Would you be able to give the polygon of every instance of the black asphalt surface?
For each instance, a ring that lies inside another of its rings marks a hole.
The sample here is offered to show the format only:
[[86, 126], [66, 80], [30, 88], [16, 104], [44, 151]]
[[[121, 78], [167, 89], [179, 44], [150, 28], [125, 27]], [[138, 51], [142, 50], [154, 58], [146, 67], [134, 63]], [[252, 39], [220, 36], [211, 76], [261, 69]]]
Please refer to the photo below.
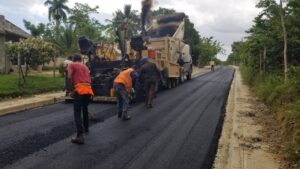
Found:
[[15, 114], [0, 117], [0, 168], [21, 169], [125, 169], [192, 169], [211, 168], [215, 153], [223, 119], [224, 109], [234, 72], [231, 68], [224, 67], [212, 72], [194, 78], [175, 88], [160, 92], [154, 102], [154, 108], [146, 109], [143, 103], [138, 103], [131, 106], [130, 111], [132, 119], [125, 122], [120, 120], [115, 116], [116, 108], [114, 104], [94, 104], [89, 105], [90, 112], [97, 113], [97, 120], [91, 122], [90, 133], [85, 136], [85, 145], [77, 145], [70, 143], [71, 136], [75, 135], [75, 126], [73, 120], [72, 104], [61, 103]]

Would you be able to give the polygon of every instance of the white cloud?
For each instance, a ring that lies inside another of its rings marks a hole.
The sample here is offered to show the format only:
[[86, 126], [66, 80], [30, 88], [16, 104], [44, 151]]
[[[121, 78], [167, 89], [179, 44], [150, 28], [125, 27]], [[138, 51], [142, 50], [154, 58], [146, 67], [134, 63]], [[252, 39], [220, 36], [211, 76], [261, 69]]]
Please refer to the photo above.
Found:
[[48, 14], [48, 9], [45, 5], [41, 4], [34, 4], [29, 8], [29, 12], [33, 15], [36, 15], [40, 17], [49, 17], [47, 16]]

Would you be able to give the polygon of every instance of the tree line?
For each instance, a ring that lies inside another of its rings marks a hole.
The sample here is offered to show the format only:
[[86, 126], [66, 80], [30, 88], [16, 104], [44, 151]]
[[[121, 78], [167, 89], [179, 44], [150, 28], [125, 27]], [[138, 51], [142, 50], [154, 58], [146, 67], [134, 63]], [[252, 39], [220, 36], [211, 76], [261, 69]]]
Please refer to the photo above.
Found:
[[246, 31], [248, 35], [241, 41], [234, 42], [232, 45], [232, 52], [226, 61], [232, 64], [243, 64], [252, 68], [254, 72], [260, 73], [277, 72], [281, 71], [285, 81], [287, 81], [289, 70], [295, 66], [299, 66], [300, 60], [300, 19], [300, 0], [293, 0], [285, 1], [281, 0], [277, 4], [275, 0], [260, 0], [256, 6], [258, 8], [262, 9], [261, 13], [254, 18], [254, 23], [250, 29]]
[[[113, 18], [110, 20], [106, 19], [106, 23], [101, 23], [92, 16], [99, 13], [99, 6], [92, 7], [87, 4], [79, 3], [75, 3], [74, 8], [69, 8], [66, 4], [69, 0], [48, 0], [44, 3], [48, 8], [49, 23], [44, 23], [34, 24], [27, 20], [23, 20], [25, 28], [29, 30], [34, 39], [40, 39], [48, 43], [54, 44], [51, 47], [47, 45], [51, 51], [54, 47], [57, 51], [56, 56], [48, 55], [52, 58], [50, 58], [44, 55], [34, 54], [28, 54], [29, 50], [14, 50], [18, 49], [22, 46], [39, 46], [34, 44], [37, 40], [24, 40], [19, 47], [12, 47], [12, 43], [6, 43], [7, 53], [13, 61], [16, 61], [16, 52], [21, 52], [21, 56], [26, 56], [25, 62], [29, 61], [25, 64], [34, 67], [37, 65], [46, 63], [52, 60], [53, 61], [59, 56], [67, 56], [79, 51], [78, 40], [79, 36], [85, 36], [97, 43], [114, 43], [116, 40], [115, 29], [125, 24], [128, 27], [126, 33], [126, 38], [129, 39], [133, 36], [139, 34], [141, 31], [140, 17], [137, 10], [133, 10], [129, 4], [125, 4], [122, 10], [119, 9], [113, 13]], [[221, 43], [213, 39], [213, 37], [206, 38], [201, 36], [187, 15], [185, 22], [185, 35], [184, 39], [191, 47], [191, 52], [194, 64], [201, 66], [206, 65], [211, 60], [219, 61], [216, 57], [217, 53], [222, 52], [222, 47]], [[159, 16], [176, 13], [176, 11], [172, 9], [160, 8], [159, 9], [150, 11], [148, 15], [147, 26], [150, 26], [152, 19]], [[41, 58], [43, 55], [45, 58]], [[42, 50], [45, 51], [44, 47]]]

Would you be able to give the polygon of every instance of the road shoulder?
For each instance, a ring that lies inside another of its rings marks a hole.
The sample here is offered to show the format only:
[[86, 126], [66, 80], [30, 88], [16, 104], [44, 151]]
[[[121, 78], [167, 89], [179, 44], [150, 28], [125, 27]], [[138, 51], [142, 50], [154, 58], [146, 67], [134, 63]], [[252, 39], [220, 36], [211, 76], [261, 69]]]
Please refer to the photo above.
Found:
[[40, 94], [25, 98], [20, 98], [12, 99], [0, 102], [0, 116], [9, 114], [17, 112], [35, 108], [44, 106], [52, 104], [59, 102], [63, 101], [62, 100], [61, 98], [65, 95], [64, 92], [55, 92], [53, 93], [48, 93]]
[[255, 110], [258, 103], [249, 90], [248, 86], [243, 84], [240, 72], [238, 68], [236, 68], [235, 76], [232, 83], [230, 92], [227, 103], [225, 117], [221, 137], [219, 141], [218, 149], [214, 164], [214, 169], [279, 169], [281, 164], [280, 156], [270, 151], [271, 145], [266, 141], [265, 137], [262, 133], [263, 128], [258, 119], [262, 112]]

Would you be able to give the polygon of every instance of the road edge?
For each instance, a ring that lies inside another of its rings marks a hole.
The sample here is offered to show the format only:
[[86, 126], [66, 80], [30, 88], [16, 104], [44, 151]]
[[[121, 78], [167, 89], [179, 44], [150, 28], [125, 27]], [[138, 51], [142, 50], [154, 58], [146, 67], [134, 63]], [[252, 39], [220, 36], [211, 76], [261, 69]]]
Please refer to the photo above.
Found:
[[64, 101], [63, 97], [53, 97], [48, 99], [36, 102], [30, 103], [14, 106], [7, 108], [1, 109], [0, 112], [0, 116], [3, 116], [20, 112], [20, 111], [24, 111], [33, 109], [45, 106], [50, 105], [57, 103], [63, 102]]

